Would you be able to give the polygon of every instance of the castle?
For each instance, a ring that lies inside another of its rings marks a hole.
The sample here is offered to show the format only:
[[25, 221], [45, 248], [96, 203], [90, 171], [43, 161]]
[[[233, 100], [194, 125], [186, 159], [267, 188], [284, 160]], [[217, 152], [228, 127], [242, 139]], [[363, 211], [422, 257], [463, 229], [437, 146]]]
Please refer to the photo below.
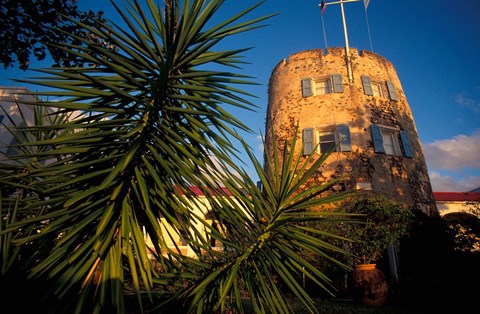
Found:
[[327, 48], [326, 53], [321, 49], [303, 51], [291, 55], [277, 64], [273, 70], [269, 81], [266, 132], [266, 158], [272, 158], [272, 129], [280, 148], [285, 139], [290, 142], [293, 137], [298, 138], [294, 154], [309, 155], [312, 151], [319, 155], [329, 149], [335, 149], [309, 184], [319, 184], [340, 176], [345, 179], [332, 188], [345, 190], [358, 189], [370, 190], [377, 194], [383, 194], [392, 201], [434, 216], [437, 211], [425, 160], [412, 113], [394, 66], [382, 56], [368, 51], [350, 50], [348, 67], [344, 48]]

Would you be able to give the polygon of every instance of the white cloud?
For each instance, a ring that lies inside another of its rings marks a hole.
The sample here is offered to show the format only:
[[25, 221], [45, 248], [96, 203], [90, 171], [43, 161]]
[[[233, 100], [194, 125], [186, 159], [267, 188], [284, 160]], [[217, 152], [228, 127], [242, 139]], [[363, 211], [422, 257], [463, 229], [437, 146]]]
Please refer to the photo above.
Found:
[[480, 129], [476, 129], [472, 134], [468, 135], [461, 134], [448, 139], [434, 141], [423, 146], [424, 153], [428, 166], [432, 187], [434, 191], [464, 192], [480, 187], [480, 176], [472, 175], [480, 172]]
[[443, 175], [437, 171], [429, 171], [430, 178], [433, 191], [438, 192], [463, 192], [470, 191], [480, 186], [480, 176], [470, 176], [459, 178], [455, 178], [451, 176], [447, 175]]
[[472, 111], [476, 114], [480, 114], [480, 102], [476, 101], [475, 99], [469, 98], [465, 96], [462, 94], [458, 94], [454, 99], [455, 103], [456, 103], [463, 107]]
[[456, 170], [463, 168], [480, 168], [480, 129], [476, 129], [471, 135], [465, 135], [461, 134], [449, 139], [435, 141], [424, 145], [424, 154], [430, 169]]

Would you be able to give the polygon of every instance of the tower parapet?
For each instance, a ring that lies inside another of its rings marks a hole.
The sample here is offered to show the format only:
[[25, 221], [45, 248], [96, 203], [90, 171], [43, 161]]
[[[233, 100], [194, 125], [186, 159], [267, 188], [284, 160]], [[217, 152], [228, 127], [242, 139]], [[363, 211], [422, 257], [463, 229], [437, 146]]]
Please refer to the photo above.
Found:
[[[345, 176], [345, 181], [334, 188], [341, 189], [354, 189], [359, 188], [370, 189], [377, 194], [383, 194], [393, 201], [419, 210], [430, 215], [437, 213], [425, 160], [412, 113], [393, 64], [383, 57], [375, 53], [350, 48], [350, 58], [353, 81], [349, 82], [344, 48], [327, 48], [326, 55], [322, 49], [308, 50], [293, 54], [280, 62], [273, 70], [269, 81], [266, 132], [266, 158], [271, 158], [272, 139], [271, 132], [273, 130], [279, 146], [286, 140], [290, 141], [295, 135], [298, 143], [294, 153], [306, 155], [313, 151], [319, 155], [333, 145], [337, 148], [330, 156], [309, 184], [321, 184], [330, 178]], [[295, 133], [297, 123], [299, 132]]]

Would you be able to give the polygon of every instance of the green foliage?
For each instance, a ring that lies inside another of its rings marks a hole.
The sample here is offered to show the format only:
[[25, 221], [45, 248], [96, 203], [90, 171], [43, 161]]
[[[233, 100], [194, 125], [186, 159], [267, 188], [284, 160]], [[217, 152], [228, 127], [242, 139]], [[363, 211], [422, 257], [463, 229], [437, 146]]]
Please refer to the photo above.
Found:
[[[44, 109], [43, 119], [32, 126], [18, 127], [12, 131], [22, 133], [14, 147], [18, 153], [5, 162], [0, 179], [2, 192], [11, 204], [13, 197], [18, 198], [14, 217], [2, 205], [1, 250], [4, 256], [16, 257], [16, 265], [25, 275], [25, 286], [34, 281], [43, 287], [35, 291], [48, 312], [76, 313], [127, 312], [126, 300], [134, 299], [141, 313], [156, 303], [158, 312], [181, 305], [185, 312], [200, 313], [225, 312], [228, 307], [237, 312], [245, 311], [242, 298], [249, 298], [255, 313], [287, 313], [293, 310], [285, 299], [285, 290], [294, 295], [311, 313], [316, 311], [314, 303], [298, 280], [304, 276], [327, 291], [332, 287], [329, 279], [303, 255], [328, 257], [330, 252], [347, 253], [324, 240], [335, 234], [306, 226], [305, 222], [347, 221], [337, 213], [307, 210], [313, 207], [340, 201], [352, 192], [346, 192], [320, 197], [333, 181], [301, 192], [300, 188], [321, 165], [327, 155], [313, 161], [314, 157], [292, 156], [296, 142], [285, 143], [282, 153], [274, 146], [274, 160], [268, 160], [265, 170], [238, 134], [237, 129], [249, 131], [247, 127], [226, 110], [229, 106], [252, 110], [256, 107], [243, 97], [251, 96], [234, 86], [252, 84], [249, 78], [239, 74], [218, 70], [219, 65], [234, 68], [238, 67], [243, 50], [213, 51], [218, 42], [236, 34], [257, 28], [268, 16], [243, 22], [242, 18], [256, 8], [260, 3], [217, 24], [211, 20], [225, 1], [166, 1], [164, 9], [155, 0], [129, 1], [128, 11], [116, 7], [128, 27], [119, 30], [106, 25], [97, 28], [78, 21], [76, 25], [115, 45], [119, 50], [111, 50], [72, 34], [82, 45], [60, 44], [59, 49], [95, 65], [90, 68], [73, 67], [37, 70], [45, 76], [19, 80], [51, 88], [38, 95], [40, 102], [31, 104]], [[199, 187], [210, 204], [212, 213], [228, 232], [222, 235], [192, 208], [200, 201], [190, 193], [192, 186]], [[239, 146], [246, 151], [263, 185], [261, 190], [238, 164]], [[194, 253], [193, 257], [180, 254], [166, 244], [179, 236]], [[212, 238], [223, 243], [224, 252], [217, 251], [209, 244]], [[148, 248], [144, 237], [149, 237], [155, 247]], [[221, 187], [227, 187], [231, 195], [225, 194]], [[12, 258], [4, 258], [1, 263], [9, 263]], [[12, 265], [1, 265], [7, 271]]]
[[23, 71], [29, 67], [30, 59], [32, 55], [39, 61], [45, 59], [48, 51], [57, 66], [82, 66], [86, 63], [84, 59], [74, 57], [63, 50], [56, 47], [59, 43], [68, 43], [72, 45], [83, 45], [82, 41], [64, 33], [70, 33], [88, 40], [100, 46], [114, 48], [109, 42], [100, 41], [98, 37], [87, 30], [76, 25], [70, 18], [77, 19], [90, 26], [101, 27], [106, 21], [103, 17], [103, 11], [95, 13], [91, 11], [85, 12], [79, 11], [75, 0], [37, 0], [33, 2], [29, 0], [0, 0], [0, 23], [2, 27], [0, 34], [0, 61], [4, 66], [4, 68], [13, 67], [16, 60]]
[[361, 198], [347, 201], [340, 207], [340, 211], [353, 214], [359, 215], [359, 223], [345, 225], [342, 234], [353, 241], [350, 245], [350, 250], [356, 257], [356, 264], [365, 264], [377, 262], [388, 247], [388, 246], [399, 244], [400, 239], [408, 234], [409, 229], [414, 217], [412, 210], [404, 208], [397, 204], [391, 202], [383, 195], [376, 196], [368, 194]]
[[476, 254], [480, 253], [480, 198], [466, 202], [463, 206], [466, 209], [461, 218], [451, 219], [444, 217], [447, 225], [454, 235], [455, 250], [462, 252], [476, 253]]

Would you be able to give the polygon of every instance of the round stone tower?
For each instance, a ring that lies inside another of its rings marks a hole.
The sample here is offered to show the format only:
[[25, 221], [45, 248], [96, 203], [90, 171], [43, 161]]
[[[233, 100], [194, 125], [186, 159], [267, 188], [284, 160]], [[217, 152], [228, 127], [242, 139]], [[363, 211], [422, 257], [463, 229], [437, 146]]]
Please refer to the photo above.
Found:
[[272, 129], [280, 148], [286, 139], [289, 143], [295, 135], [297, 139], [296, 155], [320, 154], [330, 149], [334, 150], [309, 184], [319, 184], [340, 176], [346, 178], [333, 189], [366, 189], [385, 196], [395, 202], [421, 211], [429, 215], [437, 213], [425, 160], [419, 140], [413, 116], [394, 66], [386, 59], [375, 53], [350, 48], [350, 67], [346, 67], [345, 48], [328, 48], [326, 54], [320, 49], [304, 51], [294, 54], [283, 60], [273, 69], [269, 82], [266, 130], [266, 158], [272, 158]]

